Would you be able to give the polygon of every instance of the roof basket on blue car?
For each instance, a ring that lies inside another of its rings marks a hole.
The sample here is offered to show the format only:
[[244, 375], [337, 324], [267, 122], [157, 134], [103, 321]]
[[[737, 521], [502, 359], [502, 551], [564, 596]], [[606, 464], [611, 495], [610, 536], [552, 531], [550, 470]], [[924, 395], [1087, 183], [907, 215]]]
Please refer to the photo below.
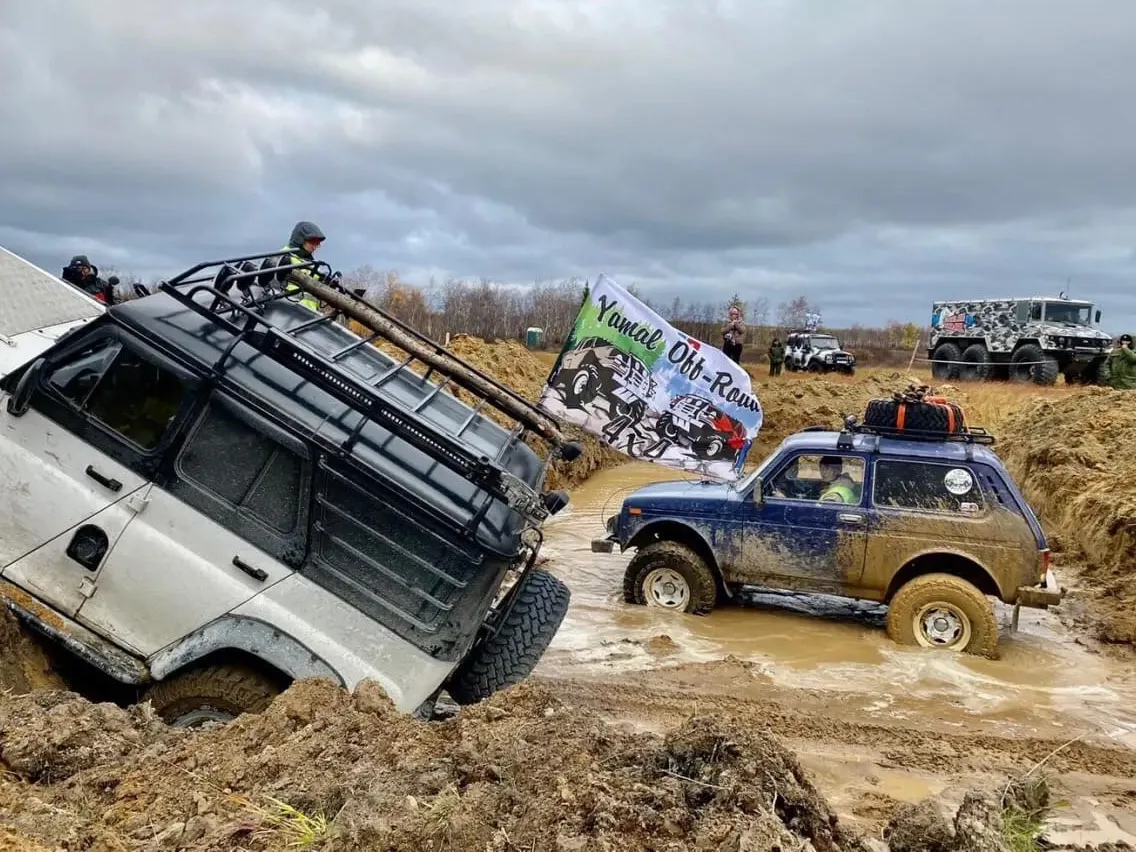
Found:
[[849, 436], [849, 442], [852, 435], [859, 434], [891, 438], [899, 440], [932, 442], [941, 443], [946, 442], [985, 445], [994, 445], [995, 437], [982, 427], [966, 427], [965, 431], [947, 432], [935, 430], [923, 430], [901, 429], [878, 426], [871, 426], [857, 422], [855, 415], [849, 415], [844, 418], [844, 428], [840, 437]]
[[[542, 514], [539, 496], [509, 473], [504, 461], [509, 449], [533, 433], [551, 446], [550, 456], [570, 461], [579, 456], [581, 447], [565, 438], [554, 420], [529, 401], [405, 323], [344, 288], [339, 274], [320, 261], [295, 262], [287, 250], [201, 263], [159, 285], [160, 290], [234, 336], [211, 370], [220, 377], [238, 343], [243, 343], [281, 363], [362, 415], [358, 427], [343, 449], [349, 450], [364, 422], [375, 421], [435, 460], [522, 512]], [[470, 416], [451, 430], [418, 415], [421, 405], [412, 410], [394, 403], [380, 388], [417, 361], [423, 365], [422, 382], [439, 376], [429, 393], [428, 400], [453, 385], [476, 397]], [[462, 436], [488, 405], [515, 423], [496, 458], [476, 454]], [[397, 365], [371, 382], [345, 367], [344, 359], [361, 347], [375, 342], [380, 336], [407, 354]], [[284, 291], [292, 286], [317, 298], [327, 309], [298, 325], [285, 328], [266, 318], [265, 305], [282, 300], [296, 300], [297, 294]], [[355, 321], [368, 331], [348, 346], [330, 349], [319, 344], [320, 336], [308, 334], [314, 329], [340, 322], [343, 317]]]

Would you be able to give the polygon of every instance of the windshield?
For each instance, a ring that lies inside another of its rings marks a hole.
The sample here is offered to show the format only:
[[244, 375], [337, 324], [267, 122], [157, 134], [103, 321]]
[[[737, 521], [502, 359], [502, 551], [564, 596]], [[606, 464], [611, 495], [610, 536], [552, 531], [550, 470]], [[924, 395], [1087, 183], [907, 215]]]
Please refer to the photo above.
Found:
[[814, 336], [810, 338], [811, 345], [815, 348], [821, 350], [834, 350], [839, 348], [839, 344], [835, 337], [827, 336]]
[[1091, 325], [1092, 305], [1084, 305], [1072, 304], [1061, 302], [1046, 302], [1045, 307], [1045, 321], [1059, 323], [1070, 323], [1087, 326]]
[[733, 484], [734, 490], [741, 494], [745, 494], [752, 490], [755, 478], [763, 474], [769, 466], [771, 462], [777, 454], [773, 453], [762, 460], [756, 469]]

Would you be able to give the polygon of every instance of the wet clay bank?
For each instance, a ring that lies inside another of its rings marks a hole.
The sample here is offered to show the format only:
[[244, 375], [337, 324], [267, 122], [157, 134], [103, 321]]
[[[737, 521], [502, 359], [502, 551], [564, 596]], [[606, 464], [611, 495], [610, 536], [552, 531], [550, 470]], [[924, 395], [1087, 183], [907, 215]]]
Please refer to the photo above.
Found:
[[[297, 684], [263, 713], [215, 730], [191, 732], [169, 730], [143, 708], [95, 705], [60, 690], [43, 657], [32, 658], [17, 630], [2, 631], [29, 661], [0, 668], [0, 718], [0, 849], [158, 849], [609, 850], [878, 849], [884, 828], [892, 849], [1006, 850], [1002, 794], [1007, 779], [1038, 766], [1061, 774], [1061, 795], [1076, 802], [1067, 824], [1056, 824], [1049, 836], [1071, 845], [1124, 839], [1124, 814], [1136, 811], [1136, 758], [1122, 746], [1131, 728], [1119, 712], [1128, 685], [1098, 659], [1085, 656], [1038, 676], [1030, 654], [1078, 654], [1054, 623], [1024, 621], [1032, 639], [1013, 639], [1001, 667], [894, 652], [878, 629], [880, 610], [794, 598], [794, 606], [837, 618], [799, 617], [784, 608], [723, 610], [706, 619], [666, 619], [622, 607], [617, 593], [621, 568], [610, 558], [582, 554], [600, 516], [594, 509], [611, 485], [630, 485], [624, 469], [575, 490], [573, 509], [550, 526], [549, 558], [574, 588], [574, 609], [535, 679], [443, 722], [427, 725], [394, 713], [376, 686], [364, 684], [353, 696], [318, 681]], [[763, 391], [768, 444], [780, 433], [862, 409], [865, 400], [908, 381], [898, 374], [852, 382], [809, 380]], [[535, 396], [548, 369], [517, 345], [455, 344], [492, 372], [510, 370], [522, 391]], [[620, 460], [590, 441], [585, 465], [556, 475], [570, 485]], [[1011, 700], [1015, 681], [1038, 702], [1020, 722], [1025, 702]], [[930, 795], [937, 801], [921, 811], [897, 807]], [[865, 688], [859, 681], [879, 668], [878, 682]], [[1078, 669], [1062, 683], [1058, 668]]]

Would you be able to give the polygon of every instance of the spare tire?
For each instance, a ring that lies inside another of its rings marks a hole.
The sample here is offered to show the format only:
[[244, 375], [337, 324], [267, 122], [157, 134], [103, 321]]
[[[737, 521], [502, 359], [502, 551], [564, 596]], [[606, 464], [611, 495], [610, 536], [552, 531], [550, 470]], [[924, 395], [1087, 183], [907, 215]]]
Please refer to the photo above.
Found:
[[865, 413], [864, 426], [891, 430], [927, 433], [953, 434], [965, 431], [965, 417], [961, 407], [954, 403], [946, 402], [901, 402], [891, 399], [877, 399], [869, 402]]

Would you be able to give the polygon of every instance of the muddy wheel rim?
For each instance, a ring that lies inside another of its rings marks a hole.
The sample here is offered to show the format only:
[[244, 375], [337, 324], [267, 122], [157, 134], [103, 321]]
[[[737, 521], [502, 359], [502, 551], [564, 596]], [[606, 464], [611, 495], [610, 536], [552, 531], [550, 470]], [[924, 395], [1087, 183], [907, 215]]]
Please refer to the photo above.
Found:
[[965, 648], [970, 641], [972, 630], [969, 618], [957, 607], [952, 604], [943, 602], [932, 602], [920, 608], [914, 617], [914, 631], [919, 644], [924, 647], [955, 649]]
[[684, 609], [690, 599], [690, 588], [685, 578], [675, 570], [668, 568], [653, 569], [644, 579], [643, 584], [644, 597], [648, 606], [672, 609]]
[[224, 709], [208, 706], [201, 706], [182, 713], [170, 719], [168, 723], [171, 727], [184, 728], [197, 728], [209, 723], [227, 724], [235, 719], [237, 714], [232, 713]]

